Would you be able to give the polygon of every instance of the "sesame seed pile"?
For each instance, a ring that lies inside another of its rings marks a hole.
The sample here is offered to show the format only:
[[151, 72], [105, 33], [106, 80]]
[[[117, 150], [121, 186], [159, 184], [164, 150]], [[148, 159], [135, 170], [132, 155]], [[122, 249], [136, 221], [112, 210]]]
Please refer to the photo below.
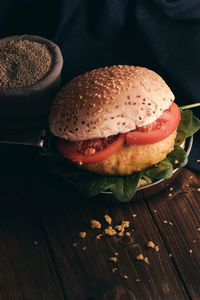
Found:
[[16, 41], [15, 40], [0, 43], [0, 88], [4, 89], [13, 88], [19, 88], [32, 85], [40, 80], [45, 77], [50, 69], [52, 62], [52, 56], [46, 45], [36, 42], [26, 40], [22, 40]]

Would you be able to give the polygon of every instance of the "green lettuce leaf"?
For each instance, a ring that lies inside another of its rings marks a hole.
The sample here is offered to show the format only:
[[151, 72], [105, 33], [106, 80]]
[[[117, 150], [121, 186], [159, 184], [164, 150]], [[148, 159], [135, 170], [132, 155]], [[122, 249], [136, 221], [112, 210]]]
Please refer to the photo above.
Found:
[[187, 164], [188, 160], [187, 154], [181, 147], [177, 146], [175, 146], [173, 151], [168, 154], [167, 157], [167, 158], [173, 166], [173, 170], [174, 169], [185, 166]]
[[82, 180], [76, 183], [77, 186], [83, 194], [87, 197], [93, 197], [97, 195], [102, 192], [112, 188], [113, 185], [117, 184], [115, 178], [114, 178], [107, 176], [98, 176], [93, 175], [93, 179], [92, 177], [87, 175], [84, 179], [83, 177]]
[[179, 146], [185, 141], [187, 134], [186, 132], [178, 130], [177, 133], [177, 135], [175, 141], [175, 145]]
[[190, 125], [190, 126], [187, 131], [187, 136], [186, 136], [187, 138], [195, 134], [200, 128], [200, 120], [196, 117], [193, 115], [192, 114], [192, 119]]
[[116, 182], [110, 188], [110, 189], [118, 200], [122, 202], [129, 202], [133, 197], [136, 191], [138, 184], [139, 180], [140, 180], [143, 174], [143, 172], [139, 172], [132, 175], [121, 177], [116, 178]]
[[200, 128], [200, 120], [196, 117], [194, 116], [192, 111], [190, 110], [183, 110], [185, 111], [181, 111], [181, 120], [178, 127], [177, 134], [176, 138], [175, 143], [178, 147], [180, 145], [184, 142], [185, 139], [195, 134]]
[[166, 179], [171, 177], [173, 173], [173, 166], [170, 161], [166, 158], [166, 159], [162, 161], [156, 165], [150, 168], [144, 172], [145, 175], [151, 178], [159, 180], [162, 179]]

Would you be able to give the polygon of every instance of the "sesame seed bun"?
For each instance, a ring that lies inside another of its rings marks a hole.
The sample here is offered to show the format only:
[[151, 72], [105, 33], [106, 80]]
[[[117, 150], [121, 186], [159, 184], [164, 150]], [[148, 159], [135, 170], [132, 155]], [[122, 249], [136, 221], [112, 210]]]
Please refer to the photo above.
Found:
[[65, 139], [74, 140], [83, 140], [95, 138], [100, 138], [127, 132], [151, 123], [161, 116], [164, 110], [168, 109], [174, 99], [174, 95], [163, 79], [156, 73], [148, 69], [141, 67], [122, 65], [114, 66], [96, 69], [78, 76], [68, 83], [57, 95], [52, 104], [49, 120], [50, 129], [54, 135]]

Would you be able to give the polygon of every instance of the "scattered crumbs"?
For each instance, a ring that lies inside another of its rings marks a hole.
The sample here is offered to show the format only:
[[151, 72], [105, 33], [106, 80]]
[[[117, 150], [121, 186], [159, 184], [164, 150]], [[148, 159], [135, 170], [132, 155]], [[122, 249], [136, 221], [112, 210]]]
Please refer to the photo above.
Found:
[[152, 212], [157, 213], [157, 210], [155, 209], [152, 210], [154, 211]]
[[189, 253], [192, 253], [193, 252], [191, 248], [189, 251]]
[[38, 245], [39, 243], [39, 242], [35, 240], [33, 241], [34, 245]]
[[101, 227], [101, 223], [99, 221], [95, 220], [90, 220], [90, 227], [93, 229], [100, 229]]
[[145, 257], [144, 260], [145, 263], [150, 264], [149, 259], [148, 261], [148, 257]]
[[200, 227], [199, 228], [198, 226], [197, 231], [200, 231]]
[[198, 188], [197, 191], [200, 192], [200, 188]]
[[169, 222], [166, 220], [164, 220], [163, 223], [167, 224]]
[[128, 279], [128, 276], [126, 275], [123, 276], [124, 279]]
[[173, 187], [170, 187], [170, 191], [173, 191]]
[[172, 253], [169, 253], [169, 257], [171, 258], [172, 257]]
[[119, 231], [124, 231], [124, 229], [129, 227], [130, 222], [128, 221], [122, 221], [120, 225], [116, 225], [115, 228], [116, 229]]
[[134, 219], [137, 215], [136, 214], [132, 214], [132, 216]]
[[124, 230], [119, 232], [118, 231], [117, 236], [121, 237], [124, 236]]
[[111, 217], [109, 215], [105, 215], [104, 217], [106, 222], [111, 225], [112, 221]]
[[114, 273], [119, 269], [115, 267], [116, 268], [112, 268], [112, 272]]
[[96, 240], [100, 240], [103, 235], [104, 234], [100, 234], [95, 237]]
[[159, 246], [157, 244], [154, 248], [154, 249], [157, 253], [159, 250]]
[[173, 224], [170, 220], [169, 223], [169, 225], [173, 226]]
[[172, 197], [172, 193], [169, 193], [168, 196], [171, 197]]
[[126, 232], [125, 235], [129, 237], [130, 237], [130, 232]]
[[122, 225], [124, 228], [128, 228], [130, 223], [129, 221], [122, 221]]
[[147, 244], [147, 247], [150, 248], [155, 248], [155, 244], [151, 241], [150, 240]]
[[73, 245], [73, 247], [77, 247], [77, 242], [75, 242], [71, 245]]
[[199, 159], [195, 162], [200, 163], [200, 159]]
[[112, 236], [116, 235], [117, 231], [116, 233], [115, 229], [112, 228], [112, 226], [109, 226], [109, 227], [105, 229], [105, 234], [111, 236]]
[[87, 248], [86, 246], [85, 246], [81, 249], [85, 251]]
[[86, 232], [80, 232], [79, 235], [80, 238], [84, 239], [86, 236]]
[[110, 257], [109, 260], [115, 262], [117, 262], [117, 257]]
[[174, 163], [177, 164], [180, 162], [177, 160], [175, 160]]
[[136, 259], [139, 260], [144, 260], [144, 258], [143, 254], [138, 254], [140, 255], [136, 256]]
[[140, 279], [138, 278], [137, 277], [135, 281], [137, 282], [140, 282]]

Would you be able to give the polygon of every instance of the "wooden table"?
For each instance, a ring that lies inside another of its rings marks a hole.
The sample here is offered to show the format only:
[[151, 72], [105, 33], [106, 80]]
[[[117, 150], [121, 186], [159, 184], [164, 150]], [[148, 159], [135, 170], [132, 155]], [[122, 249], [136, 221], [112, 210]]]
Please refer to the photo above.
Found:
[[[67, 185], [60, 179], [49, 173], [44, 162], [38, 158], [37, 150], [31, 147], [1, 146], [0, 233], [0, 300], [40, 299], [55, 300], [65, 299], [70, 300], [89, 300], [104, 299], [109, 300], [144, 299], [163, 300], [200, 299], [200, 176], [187, 169], [183, 170], [173, 183], [165, 190], [149, 199], [144, 199], [137, 203], [121, 204], [104, 201], [87, 200]], [[104, 219], [105, 213], [112, 218], [113, 227], [126, 219], [130, 222], [130, 227], [125, 229], [132, 235], [123, 237], [102, 235], [100, 239], [94, 238], [103, 232], [108, 225]], [[100, 220], [102, 229], [91, 229], [89, 223], [91, 219]], [[153, 249], [146, 246], [150, 240], [158, 247]], [[136, 259], [139, 254], [147, 257], [146, 261]], [[86, 232], [86, 237], [81, 239], [78, 232]], [[109, 260], [116, 256], [116, 261]]]

